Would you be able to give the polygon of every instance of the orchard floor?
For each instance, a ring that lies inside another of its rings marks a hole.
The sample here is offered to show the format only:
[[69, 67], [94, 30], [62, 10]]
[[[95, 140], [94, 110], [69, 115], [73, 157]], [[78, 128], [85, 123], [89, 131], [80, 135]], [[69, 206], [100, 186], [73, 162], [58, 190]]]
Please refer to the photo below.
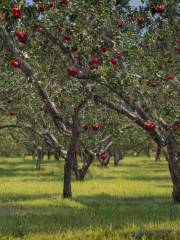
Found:
[[36, 171], [34, 162], [29, 158], [24, 159], [12, 158], [0, 158], [0, 240], [13, 240], [17, 239], [32, 240], [103, 240], [116, 240], [121, 239], [140, 240], [154, 239], [152, 240], [171, 239], [180, 239], [180, 205], [174, 204], [171, 198], [171, 193], [172, 187], [168, 171], [166, 162], [155, 163], [153, 159], [148, 159], [145, 157], [128, 157], [122, 161], [120, 168], [114, 168], [112, 164], [106, 169], [99, 168], [96, 163], [91, 168], [84, 182], [79, 182], [73, 181], [73, 196], [72, 200], [62, 200], [59, 193], [62, 192], [63, 160], [58, 162], [53, 160], [45, 161], [40, 172]]

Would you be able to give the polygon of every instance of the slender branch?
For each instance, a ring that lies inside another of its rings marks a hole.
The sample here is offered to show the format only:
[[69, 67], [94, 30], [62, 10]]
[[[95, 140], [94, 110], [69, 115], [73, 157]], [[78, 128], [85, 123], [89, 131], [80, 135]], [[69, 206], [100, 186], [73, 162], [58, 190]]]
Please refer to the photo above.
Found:
[[[111, 109], [115, 110], [115, 111], [124, 115], [130, 119], [134, 122], [139, 126], [145, 130], [146, 130], [146, 127], [143, 121], [140, 117], [126, 109], [125, 107], [118, 105], [120, 104], [115, 104], [115, 103], [111, 101], [101, 97], [97, 95], [93, 95], [92, 97], [94, 100], [95, 101], [105, 105]], [[153, 130], [147, 131], [151, 137], [152, 137], [155, 142], [161, 145], [165, 145], [166, 143], [165, 141], [160, 135], [156, 129], [151, 129]]]
[[3, 25], [0, 29], [0, 37], [3, 41], [4, 46], [10, 50], [16, 57], [18, 61], [19, 61], [21, 65], [21, 69], [25, 75], [29, 80], [29, 78], [31, 79], [33, 78], [35, 74], [33, 70], [30, 66], [26, 61], [22, 60], [23, 56], [22, 52], [17, 49], [14, 44], [9, 35], [4, 26]]
[[62, 144], [61, 146], [60, 144], [54, 135], [48, 130], [45, 130], [43, 134], [45, 138], [49, 139], [51, 141], [55, 148], [59, 150], [61, 156], [65, 159], [66, 159], [67, 155], [67, 151], [63, 150]]
[[51, 33], [45, 28], [43, 26], [43, 32], [41, 32], [55, 44], [60, 47], [60, 48], [64, 53], [68, 53], [69, 52], [69, 48], [65, 46], [61, 40], [57, 37], [55, 36]]
[[121, 97], [122, 100], [130, 106], [133, 111], [136, 111], [143, 120], [148, 121], [149, 119], [149, 118], [144, 110], [140, 104], [135, 102], [135, 100], [131, 97], [129, 95], [121, 86], [121, 88], [115, 84], [111, 85], [107, 83], [101, 78], [93, 78], [93, 80], [100, 84], [105, 86], [106, 87], [112, 92]]
[[109, 150], [109, 149], [113, 144], [113, 142], [109, 142], [111, 143], [108, 143], [106, 147], [102, 150], [107, 151]]
[[[64, 121], [61, 113], [57, 109], [55, 105], [50, 99], [48, 96], [48, 95], [45, 90], [44, 90], [36, 79], [37, 77], [37, 72], [35, 75], [35, 73], [28, 63], [26, 61], [22, 60], [23, 56], [23, 55], [15, 46], [9, 35], [4, 26], [0, 28], [0, 37], [3, 41], [3, 44], [14, 54], [17, 59], [21, 64], [21, 69], [27, 78], [27, 79], [31, 79], [32, 84], [33, 83], [38, 94], [41, 98], [44, 103], [48, 105], [50, 114], [55, 125], [58, 129], [60, 131], [66, 134], [69, 134], [70, 136], [70, 132], [66, 127], [66, 125]], [[70, 125], [70, 123], [67, 124]]]

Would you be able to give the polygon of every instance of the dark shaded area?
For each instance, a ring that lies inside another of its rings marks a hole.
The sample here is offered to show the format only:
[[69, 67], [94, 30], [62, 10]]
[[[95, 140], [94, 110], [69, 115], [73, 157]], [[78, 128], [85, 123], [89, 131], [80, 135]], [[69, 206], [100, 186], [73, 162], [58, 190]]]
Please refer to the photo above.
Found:
[[38, 200], [52, 198], [52, 196], [56, 197], [56, 195], [54, 194], [34, 194], [30, 195], [26, 194], [14, 194], [10, 193], [12, 194], [6, 194], [0, 195], [0, 204], [5, 203], [11, 203], [15, 204], [14, 203], [19, 201], [34, 200]]
[[170, 176], [169, 178], [166, 176], [148, 176], [150, 175], [146, 176], [144, 175], [142, 176], [131, 175], [127, 177], [124, 177], [125, 179], [135, 181], [153, 181], [157, 182], [158, 181], [168, 181], [170, 180]]

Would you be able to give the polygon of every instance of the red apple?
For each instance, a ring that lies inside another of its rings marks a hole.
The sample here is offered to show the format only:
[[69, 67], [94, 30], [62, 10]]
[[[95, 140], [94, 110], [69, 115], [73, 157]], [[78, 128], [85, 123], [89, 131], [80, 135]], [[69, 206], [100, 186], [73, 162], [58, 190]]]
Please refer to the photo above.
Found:
[[16, 116], [16, 112], [11, 111], [10, 113], [9, 111], [9, 116], [13, 116], [12, 117]]
[[156, 127], [154, 123], [150, 122], [148, 122], [148, 124], [147, 122], [145, 126], [146, 130], [152, 130], [156, 128], [154, 127]]
[[39, 7], [39, 11], [42, 12], [46, 11], [45, 10], [45, 4], [44, 3], [40, 3], [38, 7]]
[[43, 29], [40, 25], [37, 30], [37, 31], [41, 33], [42, 31], [43, 33]]
[[95, 131], [98, 131], [100, 128], [101, 127], [99, 123], [95, 123], [92, 125], [92, 129]]
[[68, 34], [64, 35], [64, 40], [68, 41], [72, 40], [72, 36], [70, 35], [66, 35]]
[[92, 57], [91, 61], [94, 63], [99, 64], [100, 62], [100, 57], [96, 55]]
[[12, 8], [11, 9], [12, 13], [15, 19], [16, 18], [20, 18], [21, 16], [21, 11], [18, 5], [17, 4], [13, 4]]
[[3, 48], [3, 50], [6, 54], [7, 53], [10, 51], [9, 48]]
[[180, 122], [176, 121], [172, 126], [173, 133], [174, 132], [175, 132], [179, 130], [180, 130]]
[[111, 58], [111, 62], [114, 66], [115, 65], [118, 63], [118, 59], [114, 57]]
[[165, 6], [162, 4], [157, 4], [155, 7], [156, 12], [160, 14], [164, 12], [165, 10]]
[[138, 17], [136, 21], [138, 25], [143, 25], [145, 23], [145, 19], [143, 17], [139, 17], [139, 19]]
[[24, 32], [17, 32], [16, 35], [17, 36], [19, 41], [23, 43], [27, 43], [26, 42], [28, 38], [27, 34]]
[[176, 43], [180, 43], [180, 39], [176, 39]]
[[99, 154], [99, 158], [103, 161], [107, 160], [109, 156], [109, 153], [105, 151]]
[[11, 62], [11, 65], [16, 68], [20, 68], [21, 66], [21, 64], [16, 60], [14, 58]]
[[164, 80], [173, 80], [174, 79], [174, 75], [170, 73], [168, 73], [164, 76]]
[[61, 3], [64, 4], [68, 4], [69, 0], [61, 0]]
[[101, 47], [101, 51], [105, 53], [109, 50], [108, 49], [107, 47]]
[[92, 47], [92, 51], [96, 52], [97, 51], [97, 47]]
[[54, 8], [56, 5], [56, 1], [54, 0], [49, 3], [49, 8]]
[[49, 107], [47, 105], [43, 107], [43, 109], [44, 113], [48, 113], [49, 111]]
[[125, 27], [125, 23], [124, 20], [119, 20], [118, 25], [119, 28], [124, 28]]
[[83, 125], [83, 129], [86, 130], [89, 128], [88, 124], [84, 124], [86, 125]]
[[67, 70], [69, 75], [73, 77], [77, 76], [79, 72], [79, 69], [77, 67], [71, 66], [73, 67], [69, 67]]

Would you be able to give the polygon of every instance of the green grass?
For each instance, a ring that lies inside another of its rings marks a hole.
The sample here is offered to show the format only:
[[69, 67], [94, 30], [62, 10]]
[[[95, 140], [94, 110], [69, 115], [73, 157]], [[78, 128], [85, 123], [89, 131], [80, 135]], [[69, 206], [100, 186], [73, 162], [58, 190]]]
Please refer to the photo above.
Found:
[[112, 164], [106, 169], [102, 169], [95, 163], [91, 168], [84, 182], [79, 182], [73, 181], [73, 196], [72, 200], [64, 200], [59, 197], [62, 191], [63, 161], [45, 161], [40, 172], [36, 171], [34, 162], [29, 158], [24, 159], [8, 158], [4, 158], [0, 157], [0, 240], [10, 239], [43, 240], [71, 240], [106, 240], [129, 239], [144, 240], [151, 239], [155, 240], [168, 239], [180, 239], [180, 205], [174, 204], [171, 197], [172, 187], [168, 171], [166, 162], [155, 163], [153, 159], [148, 159], [144, 157], [135, 158], [129, 157], [122, 161], [120, 168], [114, 168]]

